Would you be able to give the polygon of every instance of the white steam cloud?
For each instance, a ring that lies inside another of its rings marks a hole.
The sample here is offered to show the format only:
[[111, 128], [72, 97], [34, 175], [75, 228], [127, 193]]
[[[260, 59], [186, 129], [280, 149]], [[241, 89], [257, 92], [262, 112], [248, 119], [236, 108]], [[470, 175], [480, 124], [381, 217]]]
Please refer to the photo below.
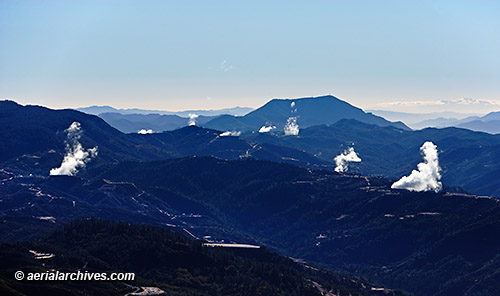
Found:
[[284, 128], [284, 132], [286, 136], [291, 135], [295, 135], [295, 136], [299, 134], [299, 126], [297, 123], [297, 117], [289, 117], [287, 120], [287, 122]]
[[189, 118], [188, 123], [189, 126], [195, 126], [196, 124], [196, 119], [199, 115], [193, 113], [189, 113], [191, 114], [188, 114]]
[[266, 125], [262, 126], [259, 130], [259, 133], [266, 133], [271, 132], [274, 128], [275, 130], [276, 126], [264, 126]]
[[392, 184], [391, 188], [396, 189], [405, 189], [411, 191], [428, 191], [432, 190], [436, 192], [440, 191], [442, 187], [442, 183], [439, 181], [441, 177], [440, 172], [441, 170], [439, 166], [437, 146], [433, 143], [427, 140], [420, 148], [421, 154], [423, 155], [424, 161], [418, 164], [418, 170], [413, 170], [409, 176], [404, 176], [399, 180]]
[[239, 131], [226, 131], [222, 133], [218, 136], [224, 137], [225, 136], [238, 136], [242, 133]]
[[143, 134], [141, 135], [148, 134], [152, 134], [153, 132], [153, 130], [151, 129], [142, 129], [138, 131], [138, 134]]
[[355, 152], [353, 147], [350, 147], [342, 152], [342, 153], [334, 158], [334, 160], [336, 164], [335, 171], [341, 173], [346, 172], [348, 169], [348, 163], [351, 162], [361, 162], [361, 159], [356, 152]]
[[79, 167], [85, 167], [86, 163], [87, 163], [98, 154], [97, 147], [92, 148], [84, 150], [79, 140], [81, 136], [81, 124], [78, 122], [74, 122], [65, 130], [67, 134], [66, 147], [66, 153], [60, 167], [51, 169], [50, 171], [50, 175], [67, 175], [71, 176], [77, 173]]
[[[284, 127], [284, 132], [285, 136], [292, 135], [297, 136], [299, 133], [299, 126], [297, 123], [297, 116], [293, 116], [295, 117], [289, 117], [287, 120], [287, 122]], [[290, 108], [292, 108], [291, 113], [296, 113], [297, 109], [292, 109], [294, 108], [296, 104], [295, 101], [292, 101], [290, 105]]]

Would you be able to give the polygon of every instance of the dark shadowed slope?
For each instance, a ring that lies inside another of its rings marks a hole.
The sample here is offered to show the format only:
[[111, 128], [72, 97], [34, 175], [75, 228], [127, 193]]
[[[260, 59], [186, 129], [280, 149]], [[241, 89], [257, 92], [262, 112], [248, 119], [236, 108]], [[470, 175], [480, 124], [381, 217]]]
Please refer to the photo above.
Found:
[[[313, 270], [269, 251], [265, 248], [257, 249], [227, 249], [202, 247], [202, 242], [189, 239], [179, 234], [156, 227], [121, 223], [111, 223], [103, 220], [91, 219], [75, 221], [47, 237], [33, 242], [0, 244], [0, 294], [5, 295], [123, 295], [133, 292], [136, 287], [155, 287], [165, 292], [161, 295], [246, 295], [250, 296], [293, 295], [321, 295], [318, 286], [345, 295], [374, 295], [368, 282], [353, 277], [331, 272]], [[31, 272], [44, 272], [48, 269], [70, 272], [105, 272], [109, 275], [113, 272], [134, 272], [137, 278], [133, 281], [15, 281], [12, 276], [16, 270], [22, 270], [27, 274]], [[54, 254], [52, 258], [36, 260], [30, 250]]]
[[176, 156], [180, 157], [192, 155], [205, 156], [214, 156], [223, 159], [237, 159], [252, 158], [289, 163], [312, 168], [331, 168], [331, 162], [325, 161], [297, 149], [278, 146], [266, 143], [260, 144], [256, 144], [235, 136], [223, 136], [220, 131], [203, 128], [195, 126], [189, 126], [174, 131], [144, 135], [132, 134], [127, 136], [136, 139], [144, 139], [151, 144], [176, 153]]

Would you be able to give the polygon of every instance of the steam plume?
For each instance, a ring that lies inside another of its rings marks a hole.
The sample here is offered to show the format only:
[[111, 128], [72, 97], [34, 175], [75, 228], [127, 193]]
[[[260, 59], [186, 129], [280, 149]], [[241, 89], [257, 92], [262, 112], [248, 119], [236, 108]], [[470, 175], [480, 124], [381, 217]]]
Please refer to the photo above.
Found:
[[421, 154], [423, 155], [424, 161], [418, 164], [418, 170], [413, 170], [409, 176], [404, 176], [399, 180], [392, 184], [391, 188], [398, 189], [405, 189], [411, 191], [427, 191], [432, 190], [436, 192], [440, 191], [442, 187], [442, 183], [439, 181], [441, 177], [440, 172], [441, 170], [439, 166], [438, 157], [437, 146], [428, 140], [420, 148]]
[[334, 158], [336, 165], [335, 171], [340, 173], [345, 172], [348, 170], [348, 163], [351, 162], [361, 162], [361, 159], [356, 152], [355, 152], [353, 147], [350, 147], [342, 152], [342, 153]]
[[153, 130], [151, 129], [142, 129], [138, 131], [138, 134], [152, 134], [153, 132]]
[[195, 126], [196, 124], [196, 119], [199, 115], [193, 113], [189, 113], [191, 114], [188, 114], [189, 118], [188, 123], [189, 126]]
[[[287, 123], [285, 124], [284, 129], [285, 136], [291, 135], [295, 135], [295, 136], [299, 134], [299, 126], [297, 123], [297, 118], [296, 116], [294, 117], [290, 117], [287, 119]], [[296, 104], [295, 101], [292, 101], [290, 105], [290, 108], [292, 108], [291, 113], [294, 113], [298, 110], [296, 109], [292, 109], [294, 108]]]
[[74, 122], [64, 131], [67, 133], [66, 148], [66, 153], [60, 167], [51, 169], [50, 171], [50, 175], [67, 175], [71, 176], [77, 173], [79, 167], [83, 167], [94, 157], [98, 155], [97, 146], [90, 149], [84, 150], [79, 140], [81, 136], [81, 124], [78, 122]]
[[226, 131], [222, 133], [218, 136], [224, 137], [225, 136], [238, 136], [242, 133], [239, 131]]
[[267, 133], [271, 131], [277, 127], [275, 126], [264, 126], [266, 125], [262, 126], [259, 130], [259, 133]]
[[298, 135], [299, 133], [299, 126], [297, 123], [297, 117], [289, 117], [287, 120], [287, 122], [284, 128], [284, 131], [285, 135]]

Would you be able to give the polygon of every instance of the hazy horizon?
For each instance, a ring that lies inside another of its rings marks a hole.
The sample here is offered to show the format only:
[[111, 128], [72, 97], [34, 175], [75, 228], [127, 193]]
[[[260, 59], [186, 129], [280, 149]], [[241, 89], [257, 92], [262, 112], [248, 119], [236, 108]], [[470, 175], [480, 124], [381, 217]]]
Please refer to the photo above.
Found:
[[[390, 106], [390, 104], [384, 104], [372, 106], [366, 108], [355, 105], [346, 100], [345, 101], [356, 107], [363, 109], [366, 112], [374, 112], [378, 111], [399, 113], [416, 114], [458, 114], [464, 116], [474, 116], [485, 115], [492, 112], [499, 112], [500, 108], [493, 104], [489, 105], [483, 101], [478, 101], [468, 104], [460, 102], [465, 99], [451, 101], [445, 101], [409, 102], [410, 108], [383, 108], [386, 106]], [[139, 104], [130, 106], [120, 107], [113, 105], [104, 103], [91, 105], [71, 106], [53, 106], [42, 103], [34, 103], [29, 101], [19, 100], [11, 98], [4, 98], [0, 100], [11, 100], [23, 105], [38, 105], [54, 109], [82, 109], [92, 107], [109, 107], [120, 110], [133, 110], [133, 109], [150, 111], [173, 112], [198, 111], [216, 111], [226, 109], [240, 108], [257, 109], [263, 106], [269, 101], [273, 99], [300, 99], [304, 97], [294, 97], [292, 98], [272, 98], [261, 105], [255, 106], [242, 106], [238, 105], [232, 106], [224, 106], [220, 108], [208, 107], [204, 108], [172, 109], [148, 108], [142, 108]], [[471, 105], [479, 105], [480, 108], [471, 110]], [[309, 97], [321, 97], [319, 96], [306, 96]], [[412, 103], [414, 108], [412, 109]]]
[[417, 2], [383, 1], [316, 2], [308, 3], [282, 1], [241, 3], [237, 2], [111, 1], [62, 2], [58, 1], [8, 1], [3, 1], [0, 10], [0, 98], [8, 98], [24, 104], [36, 104], [56, 108], [73, 108], [95, 105], [108, 105], [118, 108], [135, 108], [173, 111], [199, 109], [219, 109], [237, 106], [256, 108], [275, 98], [298, 98], [331, 94], [363, 109], [376, 109], [416, 113], [442, 111], [485, 113], [500, 110], [500, 41], [496, 36], [500, 28], [500, 3], [493, 1], [421, 1]]

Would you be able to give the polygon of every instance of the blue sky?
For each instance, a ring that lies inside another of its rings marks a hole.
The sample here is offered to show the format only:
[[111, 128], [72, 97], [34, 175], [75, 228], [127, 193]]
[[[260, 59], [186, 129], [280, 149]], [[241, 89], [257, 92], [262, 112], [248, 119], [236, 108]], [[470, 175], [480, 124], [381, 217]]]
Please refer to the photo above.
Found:
[[[306, 1], [144, 1], [18, 1], [0, 0], [0, 98], [10, 98], [23, 103], [40, 104], [56, 108], [96, 105], [110, 105], [121, 108], [134, 107], [152, 109], [175, 110], [243, 106], [258, 107], [270, 99], [333, 94], [359, 107], [424, 112], [436, 111], [436, 105], [452, 109], [459, 105], [465, 111], [487, 112], [500, 109], [500, 1]], [[450, 105], [435, 102], [455, 102]]]

